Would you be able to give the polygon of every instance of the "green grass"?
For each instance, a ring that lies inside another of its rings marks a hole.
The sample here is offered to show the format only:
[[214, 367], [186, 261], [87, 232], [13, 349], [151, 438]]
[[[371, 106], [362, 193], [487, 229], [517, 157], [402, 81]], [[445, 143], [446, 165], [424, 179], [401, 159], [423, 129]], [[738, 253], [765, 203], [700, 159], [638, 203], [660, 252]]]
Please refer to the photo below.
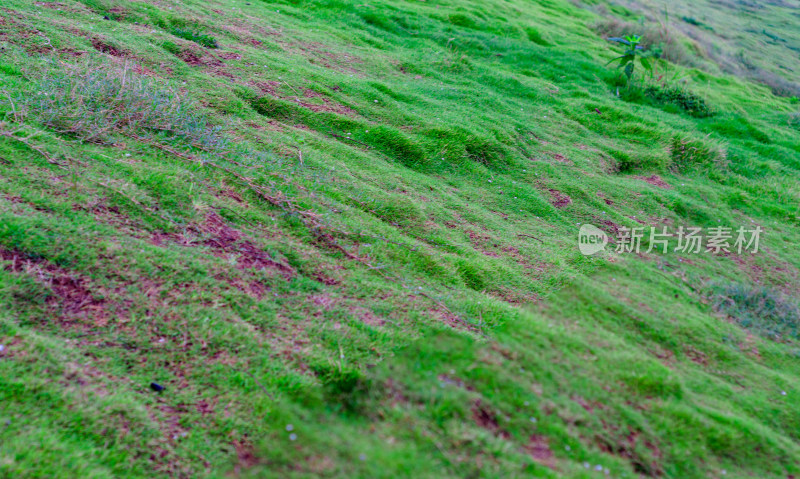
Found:
[[[633, 102], [617, 96], [618, 72], [604, 66], [614, 53], [595, 25], [628, 15], [621, 7], [585, 9], [566, 1], [353, 2], [333, 0], [145, 3], [67, 0], [58, 5], [11, 0], [0, 16], [0, 252], [0, 477], [606, 477], [785, 477], [799, 474], [798, 342], [794, 335], [798, 276], [800, 134], [796, 103], [753, 81], [701, 62], [700, 69], [671, 65], [685, 79], [664, 97]], [[762, 249], [757, 255], [606, 254], [584, 258], [577, 249], [577, 231], [586, 222], [611, 231], [622, 226], [763, 226]], [[722, 31], [713, 18], [680, 11], [693, 27]], [[782, 7], [769, 5], [752, 22], [779, 15]], [[712, 108], [712, 115], [697, 114], [699, 104]]]

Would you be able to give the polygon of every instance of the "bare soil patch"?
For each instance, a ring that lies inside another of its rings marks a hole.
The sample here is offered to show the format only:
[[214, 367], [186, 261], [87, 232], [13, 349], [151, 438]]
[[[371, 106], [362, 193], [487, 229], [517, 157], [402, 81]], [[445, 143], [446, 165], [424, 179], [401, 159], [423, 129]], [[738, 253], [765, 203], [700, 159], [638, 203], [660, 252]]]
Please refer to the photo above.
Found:
[[264, 270], [275, 271], [288, 280], [296, 276], [296, 271], [290, 266], [275, 260], [266, 252], [254, 243], [250, 238], [240, 231], [231, 227], [216, 213], [209, 213], [202, 224], [192, 226], [188, 228], [201, 236], [196, 239], [191, 239], [182, 235], [167, 233], [154, 233], [151, 238], [151, 243], [159, 246], [169, 242], [188, 247], [202, 245], [209, 247], [214, 256], [227, 259], [235, 259], [237, 269], [245, 270]]
[[529, 454], [532, 459], [538, 463], [544, 466], [555, 470], [557, 465], [555, 457], [549, 445], [549, 441], [547, 437], [542, 435], [534, 434], [531, 435], [527, 444], [523, 448], [524, 451]]
[[645, 181], [647, 183], [660, 188], [667, 189], [672, 189], [672, 186], [665, 182], [659, 175], [653, 175], [648, 177], [640, 176], [635, 178]]
[[492, 411], [490, 407], [479, 399], [474, 402], [472, 409], [473, 419], [478, 426], [491, 432], [495, 435], [504, 439], [509, 439], [510, 437], [509, 433], [501, 428], [497, 420], [496, 414]]
[[567, 194], [563, 193], [558, 190], [552, 188], [547, 190], [551, 196], [551, 204], [557, 208], [563, 208], [567, 206], [572, 203], [572, 199]]
[[114, 316], [111, 305], [103, 298], [105, 291], [100, 291], [94, 287], [89, 279], [77, 273], [60, 268], [40, 258], [34, 258], [17, 251], [0, 249], [0, 260], [9, 263], [4, 266], [5, 270], [10, 272], [29, 275], [52, 291], [53, 295], [47, 298], [46, 303], [63, 325], [81, 324], [88, 328], [106, 326]]
[[128, 56], [128, 53], [98, 38], [92, 38], [91, 41], [92, 46], [98, 51], [102, 53], [108, 54], [112, 56], [120, 58], [124, 58]]

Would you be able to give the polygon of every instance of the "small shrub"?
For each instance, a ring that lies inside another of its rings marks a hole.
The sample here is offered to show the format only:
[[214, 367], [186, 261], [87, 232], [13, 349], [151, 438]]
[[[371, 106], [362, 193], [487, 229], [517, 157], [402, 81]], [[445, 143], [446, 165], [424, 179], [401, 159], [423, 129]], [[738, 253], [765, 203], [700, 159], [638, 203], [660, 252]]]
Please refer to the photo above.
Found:
[[204, 34], [192, 29], [179, 27], [172, 27], [169, 32], [171, 34], [176, 37], [195, 42], [196, 43], [207, 48], [211, 48], [213, 49], [218, 48], [217, 40], [211, 36]]
[[652, 84], [644, 87], [643, 92], [644, 96], [653, 102], [660, 105], [672, 105], [686, 112], [690, 115], [699, 118], [703, 118], [713, 116], [714, 112], [704, 98], [678, 85], [670, 86], [664, 86], [656, 84]]
[[800, 309], [797, 304], [784, 294], [765, 287], [738, 283], [729, 284], [712, 284], [708, 289], [708, 295], [715, 311], [725, 314], [733, 319], [741, 326], [758, 334], [773, 340], [781, 340], [785, 338], [797, 339], [800, 322]]

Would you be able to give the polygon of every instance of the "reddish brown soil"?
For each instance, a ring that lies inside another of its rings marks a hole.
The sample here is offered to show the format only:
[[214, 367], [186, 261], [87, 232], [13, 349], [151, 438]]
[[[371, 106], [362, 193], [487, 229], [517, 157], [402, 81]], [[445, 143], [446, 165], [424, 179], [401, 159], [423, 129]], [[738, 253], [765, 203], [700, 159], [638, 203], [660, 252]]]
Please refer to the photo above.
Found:
[[668, 189], [673, 188], [661, 178], [657, 175], [653, 175], [649, 177], [636, 177], [654, 186], [661, 188]]
[[127, 53], [121, 50], [116, 47], [105, 42], [97, 38], [93, 38], [91, 41], [93, 47], [102, 53], [108, 54], [115, 57], [123, 58], [127, 56]]
[[563, 208], [567, 206], [572, 203], [572, 199], [567, 195], [563, 193], [558, 190], [552, 188], [548, 190], [552, 198], [551, 203], [557, 208]]
[[553, 453], [549, 446], [548, 437], [540, 435], [534, 434], [530, 436], [528, 443], [523, 448], [536, 462], [549, 468], [556, 469], [556, 461]]

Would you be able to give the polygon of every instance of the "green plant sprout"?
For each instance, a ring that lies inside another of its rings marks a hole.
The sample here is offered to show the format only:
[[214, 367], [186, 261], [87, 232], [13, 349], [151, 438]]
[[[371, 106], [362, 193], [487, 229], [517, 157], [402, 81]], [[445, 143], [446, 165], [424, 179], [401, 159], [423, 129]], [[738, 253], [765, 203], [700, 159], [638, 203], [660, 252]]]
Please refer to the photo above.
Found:
[[645, 52], [642, 46], [639, 45], [641, 38], [639, 35], [627, 35], [623, 38], [617, 37], [612, 37], [607, 40], [626, 45], [628, 47], [623, 54], [609, 61], [607, 65], [618, 61], [618, 69], [622, 67], [629, 85], [633, 77], [637, 57], [644, 70], [652, 73], [652, 66], [648, 58], [650, 52]]

